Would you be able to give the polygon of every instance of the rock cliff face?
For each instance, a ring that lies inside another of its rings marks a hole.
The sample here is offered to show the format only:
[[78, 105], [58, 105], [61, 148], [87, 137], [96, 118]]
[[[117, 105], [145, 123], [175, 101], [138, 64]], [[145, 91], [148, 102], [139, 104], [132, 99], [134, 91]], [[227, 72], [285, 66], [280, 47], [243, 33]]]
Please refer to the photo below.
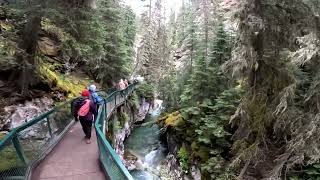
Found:
[[47, 97], [42, 97], [44, 98], [38, 98], [31, 101], [28, 101], [23, 104], [20, 104], [8, 106], [4, 108], [4, 112], [2, 114], [0, 124], [0, 130], [9, 130], [18, 126], [30, 120], [40, 114], [50, 109], [53, 105], [54, 101], [51, 99]]
[[[135, 123], [144, 121], [149, 109], [149, 103], [142, 101], [139, 106], [137, 110], [134, 109], [130, 103], [126, 103], [124, 106], [120, 107], [119, 108], [117, 113], [113, 116], [111, 121], [115, 124], [113, 131], [112, 142], [113, 146], [117, 153], [121, 158], [125, 165], [128, 167], [132, 166], [132, 162], [130, 162], [130, 157], [127, 162], [124, 157], [125, 156], [124, 143], [125, 139], [130, 135]], [[120, 122], [120, 127], [119, 126], [118, 122]]]
[[180, 141], [173, 129], [169, 127], [167, 130], [165, 135], [166, 137], [168, 148], [169, 153], [167, 156], [166, 160], [169, 167], [169, 170], [171, 174], [173, 174], [174, 177], [178, 177], [180, 179], [191, 180], [201, 180], [201, 174], [199, 166], [195, 163], [190, 166], [190, 172], [187, 174], [185, 174], [180, 166], [179, 160], [175, 157], [178, 157], [178, 152], [180, 148], [181, 140]]

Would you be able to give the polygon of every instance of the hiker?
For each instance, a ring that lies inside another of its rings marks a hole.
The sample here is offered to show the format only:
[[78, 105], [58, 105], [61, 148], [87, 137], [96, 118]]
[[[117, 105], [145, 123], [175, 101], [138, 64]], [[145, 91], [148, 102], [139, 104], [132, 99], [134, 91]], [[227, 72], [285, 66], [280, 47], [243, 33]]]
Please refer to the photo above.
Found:
[[97, 111], [96, 107], [94, 103], [90, 98], [90, 94], [89, 90], [86, 89], [82, 91], [81, 96], [81, 97], [76, 100], [74, 104], [75, 108], [74, 106], [75, 112], [74, 110], [74, 115], [80, 122], [86, 139], [86, 143], [89, 144], [91, 143], [91, 133], [93, 121], [94, 121], [96, 116], [97, 116]]
[[124, 79], [121, 79], [118, 84], [118, 85], [119, 90], [123, 90], [127, 87], [125, 87], [125, 84], [123, 80]]
[[95, 85], [93, 84], [91, 85], [90, 85], [88, 89], [89, 89], [90, 94], [90, 98], [96, 106], [97, 108], [98, 111], [100, 105], [103, 104], [104, 100], [103, 98], [98, 95], [96, 91], [97, 89]]
[[127, 88], [129, 84], [128, 85], [128, 80], [126, 79], [125, 78], [124, 83], [126, 88]]

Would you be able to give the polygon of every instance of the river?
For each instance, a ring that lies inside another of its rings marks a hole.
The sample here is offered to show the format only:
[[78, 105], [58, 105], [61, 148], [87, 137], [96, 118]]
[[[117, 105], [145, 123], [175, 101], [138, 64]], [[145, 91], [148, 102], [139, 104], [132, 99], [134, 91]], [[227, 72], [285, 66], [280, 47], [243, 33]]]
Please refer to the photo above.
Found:
[[125, 142], [125, 149], [138, 158], [138, 161], [141, 162], [142, 166], [141, 170], [134, 170], [130, 172], [134, 178], [134, 179], [139, 180], [160, 180], [164, 178], [160, 177], [160, 172], [163, 167], [161, 164], [166, 157], [167, 153], [167, 149], [164, 143], [160, 139], [160, 127], [156, 124], [151, 122], [155, 122], [160, 113], [161, 109], [161, 104], [157, 109], [153, 110], [147, 117], [144, 123], [145, 125], [139, 126], [134, 129], [132, 133]]

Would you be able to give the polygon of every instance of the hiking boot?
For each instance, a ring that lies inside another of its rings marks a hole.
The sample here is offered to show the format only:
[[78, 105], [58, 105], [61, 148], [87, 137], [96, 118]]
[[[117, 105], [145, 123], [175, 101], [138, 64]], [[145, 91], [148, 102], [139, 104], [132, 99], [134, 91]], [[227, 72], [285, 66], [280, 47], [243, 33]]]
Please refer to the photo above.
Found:
[[89, 140], [88, 138], [86, 141], [87, 144], [90, 144], [91, 142], [90, 138]]

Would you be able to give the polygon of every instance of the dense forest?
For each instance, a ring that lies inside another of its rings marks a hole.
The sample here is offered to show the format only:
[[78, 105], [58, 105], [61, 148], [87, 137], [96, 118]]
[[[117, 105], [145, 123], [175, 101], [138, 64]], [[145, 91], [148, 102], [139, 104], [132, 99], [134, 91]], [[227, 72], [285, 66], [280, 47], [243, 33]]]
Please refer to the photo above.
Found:
[[80, 90], [87, 86], [89, 82], [97, 82], [105, 89], [114, 85], [115, 82], [131, 73], [134, 54], [133, 44], [135, 39], [136, 30], [135, 23], [135, 15], [131, 9], [120, 2], [110, 0], [98, 1], [93, 0], [77, 1], [71, 0], [67, 1], [35, 0], [22, 1], [18, 0], [1, 1], [0, 12], [0, 83], [1, 103], [0, 107], [1, 121], [5, 121], [6, 115], [3, 108], [4, 107], [47, 95], [51, 96], [56, 101], [62, 101], [79, 95]]
[[319, 1], [306, 0], [302, 1], [273, 0], [267, 1], [253, 0], [233, 1], [229, 0], [213, 1], [206, 0], [192, 1], [184, 1], [179, 12], [171, 12], [168, 16], [162, 12], [167, 12], [158, 0], [143, 14], [141, 22], [145, 29], [138, 52], [138, 59], [142, 65], [138, 72], [156, 87], [159, 98], [164, 100], [167, 114], [160, 120], [167, 132], [179, 145], [177, 151], [173, 152], [178, 158], [182, 168], [189, 174], [194, 165], [201, 168], [202, 179], [319, 179], [319, 140], [318, 77]]
[[168, 150], [178, 159], [178, 164], [185, 174], [190, 175], [195, 168], [200, 170], [202, 179], [246, 179], [291, 179], [320, 179], [320, 93], [319, 77], [320, 29], [320, 0], [182, 0], [180, 10], [166, 9], [165, 0], [151, 0], [143, 1], [146, 5], [141, 14], [137, 14], [122, 1], [107, 0], [0, 0], [0, 116], [0, 125], [5, 120], [4, 107], [49, 94], [54, 100], [63, 101], [75, 96], [90, 82], [95, 82], [105, 89], [112, 87], [121, 78], [142, 76], [145, 81], [138, 92], [150, 102], [155, 98], [164, 100], [165, 109], [158, 121], [168, 137], [176, 147]]

